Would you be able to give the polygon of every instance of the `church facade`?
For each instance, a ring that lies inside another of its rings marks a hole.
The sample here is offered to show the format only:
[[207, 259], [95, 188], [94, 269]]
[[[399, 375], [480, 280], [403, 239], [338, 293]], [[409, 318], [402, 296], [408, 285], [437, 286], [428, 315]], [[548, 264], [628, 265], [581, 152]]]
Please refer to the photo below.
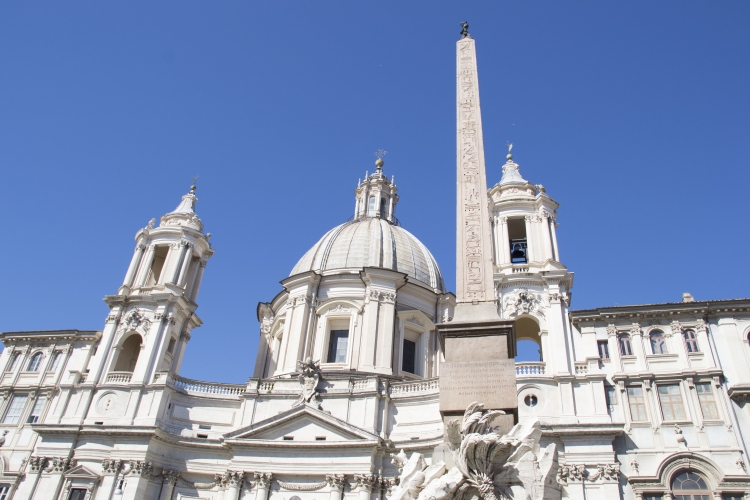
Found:
[[[100, 331], [29, 331], [0, 333], [5, 348], [0, 357], [0, 500], [196, 500], [386, 500], [394, 490], [399, 471], [390, 454], [420, 452], [431, 464], [451, 459], [441, 450], [445, 429], [439, 406], [441, 363], [445, 358], [438, 325], [452, 322], [457, 305], [456, 296], [445, 289], [439, 266], [427, 248], [397, 220], [398, 189], [378, 159], [375, 171], [355, 188], [355, 212], [349, 221], [330, 230], [296, 263], [276, 296], [257, 306], [260, 340], [253, 376], [243, 385], [196, 381], [178, 375], [193, 330], [202, 324], [196, 312], [202, 276], [214, 251], [197, 212], [194, 185], [176, 209], [138, 232], [133, 256], [117, 294], [104, 297], [111, 310]], [[557, 204], [542, 185], [526, 181], [509, 151], [500, 181], [485, 190], [490, 221], [491, 278], [495, 315], [514, 324], [516, 341], [533, 341], [539, 348], [539, 361], [515, 363], [518, 420], [539, 419], [543, 445], [556, 444], [560, 496], [574, 500], [750, 500], [746, 442], [750, 436], [750, 299], [695, 301], [688, 293], [675, 303], [570, 310], [573, 274], [563, 263], [557, 239]], [[459, 116], [462, 110], [461, 84], [479, 76], [462, 58], [475, 58], [463, 39], [458, 51]], [[458, 230], [458, 246], [472, 238]]]

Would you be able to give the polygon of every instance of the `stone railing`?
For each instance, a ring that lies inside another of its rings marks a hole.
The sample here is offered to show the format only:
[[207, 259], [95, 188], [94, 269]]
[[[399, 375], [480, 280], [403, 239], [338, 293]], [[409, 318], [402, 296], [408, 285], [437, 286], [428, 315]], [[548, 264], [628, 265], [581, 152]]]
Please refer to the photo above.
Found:
[[271, 393], [273, 390], [274, 386], [274, 382], [264, 382], [258, 384], [258, 392], [261, 393]]
[[191, 395], [237, 398], [247, 390], [245, 385], [204, 382], [188, 379], [174, 375], [168, 382], [173, 388], [181, 392]]
[[517, 377], [528, 377], [541, 376], [545, 375], [546, 367], [544, 362], [523, 362], [521, 363], [516, 363], [515, 368]]
[[513, 266], [513, 273], [529, 273], [529, 267], [525, 266]]
[[439, 390], [439, 384], [438, 379], [430, 379], [426, 380], [409, 382], [401, 382], [390, 384], [390, 394], [393, 396], [402, 396]]
[[105, 383], [108, 384], [126, 384], [130, 382], [133, 376], [133, 372], [118, 371], [108, 373]]

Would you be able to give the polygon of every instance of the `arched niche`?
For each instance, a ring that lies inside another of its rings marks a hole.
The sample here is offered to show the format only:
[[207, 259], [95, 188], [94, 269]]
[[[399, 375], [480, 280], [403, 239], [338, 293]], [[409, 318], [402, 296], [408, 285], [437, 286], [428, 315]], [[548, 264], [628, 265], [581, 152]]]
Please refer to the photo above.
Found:
[[131, 334], [124, 336], [120, 344], [116, 350], [116, 356], [113, 363], [113, 371], [129, 372], [133, 372], [137, 363], [140, 353], [143, 340], [140, 334], [133, 332]]
[[540, 326], [536, 318], [530, 315], [522, 315], [516, 319], [515, 323], [516, 333], [516, 362], [539, 362], [544, 360], [542, 349], [542, 344], [540, 332]]

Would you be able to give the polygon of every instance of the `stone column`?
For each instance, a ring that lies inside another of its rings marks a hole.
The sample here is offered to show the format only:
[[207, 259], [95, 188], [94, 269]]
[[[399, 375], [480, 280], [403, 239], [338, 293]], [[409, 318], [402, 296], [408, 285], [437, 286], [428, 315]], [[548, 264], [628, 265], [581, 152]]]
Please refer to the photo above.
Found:
[[380, 372], [384, 372], [388, 374], [397, 372], [400, 367], [392, 366], [392, 357], [394, 334], [393, 329], [389, 326], [394, 324], [396, 295], [395, 291], [391, 292], [389, 291], [381, 293], [382, 302], [380, 308], [380, 319], [378, 323], [378, 337], [380, 345], [376, 347], [378, 353], [376, 357], [375, 364], [376, 369]]
[[612, 364], [615, 368], [615, 372], [623, 370], [619, 346], [619, 342], [617, 329], [614, 324], [609, 324], [606, 329], [607, 333], [607, 339], [610, 358]]
[[184, 247], [184, 253], [178, 277], [175, 283], [179, 286], [184, 287], [190, 264], [193, 255], [192, 251], [193, 245], [187, 242]]
[[550, 218], [549, 220], [550, 228], [555, 255], [555, 260], [560, 261], [559, 248], [556, 236], [556, 230], [557, 224], [554, 219]]
[[255, 500], [267, 500], [271, 484], [273, 477], [272, 473], [255, 472], [254, 477], [256, 481], [256, 496]]
[[153, 467], [150, 462], [140, 461], [131, 461], [127, 482], [122, 495], [121, 500], [139, 500], [145, 498], [146, 493], [149, 485], [149, 481], [152, 477]]
[[500, 238], [499, 245], [500, 259], [499, 257], [498, 265], [504, 265], [510, 263], [510, 244], [508, 230], [508, 224], [507, 226], [508, 218], [506, 217], [499, 217]]
[[187, 252], [188, 246], [188, 242], [182, 240], [179, 244], [180, 250], [179, 257], [174, 260], [174, 269], [171, 282], [177, 285], [181, 270], [184, 263], [184, 258]]
[[679, 321], [675, 320], [670, 323], [671, 332], [665, 332], [670, 338], [670, 352], [677, 354], [680, 362], [680, 369], [690, 368], [690, 364], [688, 359], [683, 336], [682, 333], [682, 327]]
[[190, 300], [196, 303], [198, 294], [207, 262], [207, 260], [201, 260], [199, 263], [198, 273], [194, 281], [192, 289], [190, 293]]
[[140, 242], [136, 247], [135, 251], [128, 269], [122, 286], [129, 288], [132, 284], [133, 280], [142, 256], [146, 246]]
[[376, 480], [376, 476], [372, 474], [359, 474], [354, 476], [355, 481], [357, 482], [358, 496], [358, 500], [370, 500], [370, 498], [373, 486]]
[[345, 475], [341, 474], [329, 474], [325, 476], [330, 488], [330, 495], [329, 500], [342, 500], [343, 495], [343, 491], [345, 484]]
[[637, 367], [641, 370], [646, 369], [646, 352], [643, 345], [642, 333], [640, 325], [637, 323], [633, 323], [630, 330], [631, 342], [632, 347], [637, 359]]
[[554, 254], [550, 230], [550, 220], [549, 215], [546, 211], [542, 211], [540, 215], [540, 221], [539, 228], [542, 233], [541, 237], [545, 253], [544, 260], [548, 259], [555, 260]]
[[527, 215], [525, 217], [526, 238], [527, 242], [527, 262], [537, 261], [538, 258], [535, 251], [534, 246], [533, 230], [534, 226], [532, 224], [534, 217], [535, 216]]
[[173, 491], [177, 481], [180, 476], [180, 472], [173, 470], [165, 469], [162, 473], [162, 480], [163, 478], [161, 494], [158, 500], [172, 500]]
[[148, 248], [145, 257], [141, 261], [141, 263], [134, 286], [143, 286], [148, 275], [153, 259], [156, 247], [156, 245], [152, 244], [148, 246]]
[[237, 500], [244, 481], [244, 471], [236, 471], [228, 470], [225, 475], [226, 489], [224, 500]]

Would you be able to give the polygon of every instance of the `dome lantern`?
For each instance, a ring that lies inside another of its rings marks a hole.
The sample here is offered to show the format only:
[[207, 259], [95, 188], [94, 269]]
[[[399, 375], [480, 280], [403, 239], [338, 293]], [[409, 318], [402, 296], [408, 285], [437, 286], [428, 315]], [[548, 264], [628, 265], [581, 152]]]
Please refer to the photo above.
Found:
[[356, 198], [354, 220], [359, 220], [365, 218], [380, 218], [391, 224], [398, 224], [395, 215], [395, 208], [398, 201], [397, 189], [393, 180], [389, 180], [383, 173], [384, 157], [387, 152], [381, 149], [376, 153], [377, 159], [375, 163], [376, 169], [372, 175], [366, 173], [364, 181], [358, 184], [354, 194]]

